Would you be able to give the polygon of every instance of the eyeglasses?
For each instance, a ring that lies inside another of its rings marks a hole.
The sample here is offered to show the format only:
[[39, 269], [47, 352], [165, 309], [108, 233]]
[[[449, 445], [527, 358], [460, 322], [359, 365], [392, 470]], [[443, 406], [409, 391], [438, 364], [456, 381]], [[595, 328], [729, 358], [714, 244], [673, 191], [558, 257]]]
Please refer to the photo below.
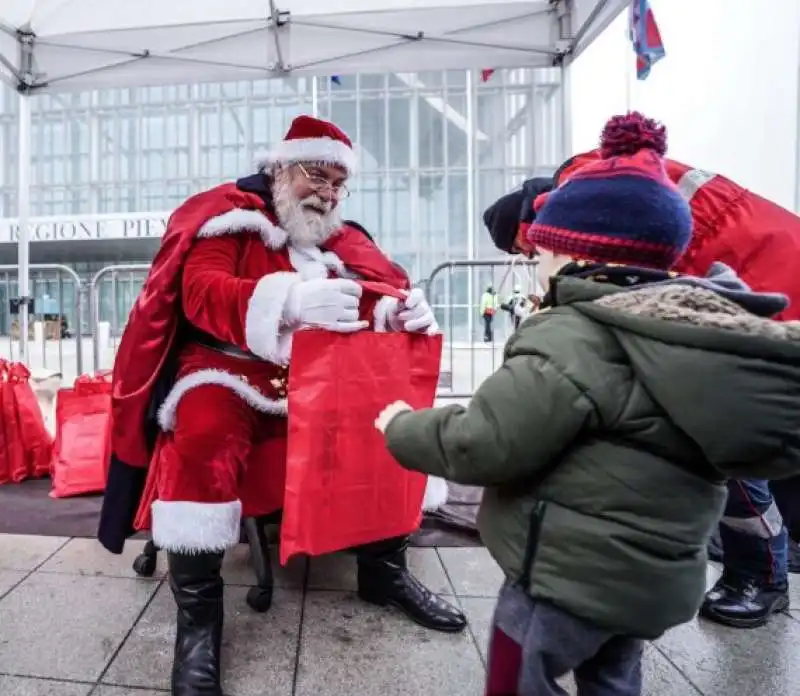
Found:
[[344, 184], [335, 185], [330, 181], [323, 177], [310, 174], [300, 162], [296, 164], [312, 188], [316, 191], [321, 191], [330, 190], [333, 195], [339, 200], [343, 200], [349, 197], [350, 192]]

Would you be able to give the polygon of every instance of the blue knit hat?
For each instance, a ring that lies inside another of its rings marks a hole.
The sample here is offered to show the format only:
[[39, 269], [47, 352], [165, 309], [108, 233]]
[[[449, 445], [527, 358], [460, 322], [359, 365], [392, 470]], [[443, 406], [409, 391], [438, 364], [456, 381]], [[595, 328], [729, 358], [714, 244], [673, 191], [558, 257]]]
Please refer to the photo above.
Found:
[[666, 132], [664, 127], [637, 112], [612, 118], [605, 127], [601, 141], [602, 159], [580, 169], [558, 188], [536, 200], [536, 218], [528, 233], [528, 240], [536, 247], [572, 257], [600, 262], [628, 264], [660, 269], [671, 268], [689, 245], [692, 232], [692, 217], [689, 205], [666, 175], [662, 159], [666, 151]]

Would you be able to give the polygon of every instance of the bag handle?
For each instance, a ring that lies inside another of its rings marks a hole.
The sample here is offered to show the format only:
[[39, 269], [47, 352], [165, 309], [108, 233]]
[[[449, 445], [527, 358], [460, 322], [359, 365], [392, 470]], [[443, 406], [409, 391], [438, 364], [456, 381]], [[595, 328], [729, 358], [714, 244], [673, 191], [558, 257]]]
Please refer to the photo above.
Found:
[[[397, 288], [386, 283], [371, 281], [356, 281], [363, 289], [366, 292], [372, 293], [381, 297], [391, 297], [399, 300], [403, 300], [408, 296], [408, 292]], [[387, 318], [385, 313], [376, 313], [374, 319], [374, 331], [380, 333], [385, 333], [387, 330]]]
[[111, 384], [112, 380], [112, 372], [108, 370], [90, 374], [85, 374], [78, 376], [75, 380], [73, 387], [76, 393], [94, 393], [106, 391], [107, 386]]
[[408, 295], [408, 291], [400, 289], [386, 283], [374, 281], [360, 281], [355, 281], [366, 291], [381, 296], [389, 296], [403, 301]]
[[18, 383], [22, 383], [26, 382], [30, 379], [31, 373], [27, 366], [22, 363], [14, 362], [3, 366], [9, 382]]

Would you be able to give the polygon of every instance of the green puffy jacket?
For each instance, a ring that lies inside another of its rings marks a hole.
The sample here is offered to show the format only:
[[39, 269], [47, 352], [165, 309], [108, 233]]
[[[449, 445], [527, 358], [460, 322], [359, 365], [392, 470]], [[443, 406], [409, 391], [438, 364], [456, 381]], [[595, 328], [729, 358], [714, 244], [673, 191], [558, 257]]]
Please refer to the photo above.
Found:
[[529, 593], [609, 631], [651, 639], [695, 616], [705, 591], [706, 545], [722, 513], [726, 497], [725, 480], [730, 477], [783, 478], [800, 473], [800, 322], [781, 323], [757, 317], [709, 290], [676, 285], [651, 285], [631, 290], [569, 277], [555, 279], [553, 308], [531, 316], [507, 343], [503, 367], [481, 385], [467, 408], [454, 406], [401, 414], [390, 423], [385, 436], [391, 453], [405, 467], [462, 483], [487, 486], [478, 519], [482, 539], [509, 579], [525, 583]]

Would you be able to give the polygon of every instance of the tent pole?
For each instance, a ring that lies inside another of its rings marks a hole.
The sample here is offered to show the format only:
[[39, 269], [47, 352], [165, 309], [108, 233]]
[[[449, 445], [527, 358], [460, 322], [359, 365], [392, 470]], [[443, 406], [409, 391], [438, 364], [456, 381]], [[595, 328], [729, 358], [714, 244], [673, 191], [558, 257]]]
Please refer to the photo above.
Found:
[[795, 123], [795, 170], [794, 193], [794, 212], [800, 215], [800, 60], [798, 60], [797, 73], [797, 82], [796, 86], [797, 90], [796, 110]]
[[29, 310], [28, 299], [30, 295], [30, 260], [29, 256], [30, 244], [29, 224], [30, 220], [30, 186], [32, 161], [31, 154], [31, 128], [32, 124], [31, 97], [18, 93], [18, 188], [17, 192], [18, 198], [17, 210], [18, 224], [18, 295], [21, 300], [19, 310], [21, 361], [27, 365], [29, 361]]
[[[477, 161], [475, 147], [476, 120], [475, 115], [477, 96], [475, 86], [475, 73], [471, 69], [466, 71], [466, 120], [467, 142], [467, 187], [465, 204], [467, 208], [467, 254], [468, 260], [475, 260], [476, 232], [476, 217], [478, 213], [476, 206], [476, 177]], [[474, 279], [475, 269], [469, 269], [467, 295], [468, 311], [467, 324], [469, 345], [473, 345], [474, 335], [474, 312], [475, 294]], [[471, 359], [471, 366], [475, 361]]]
[[572, 109], [571, 86], [571, 63], [562, 63], [560, 70], [561, 74], [560, 97], [560, 108], [561, 132], [560, 143], [562, 152], [559, 164], [572, 156]]

